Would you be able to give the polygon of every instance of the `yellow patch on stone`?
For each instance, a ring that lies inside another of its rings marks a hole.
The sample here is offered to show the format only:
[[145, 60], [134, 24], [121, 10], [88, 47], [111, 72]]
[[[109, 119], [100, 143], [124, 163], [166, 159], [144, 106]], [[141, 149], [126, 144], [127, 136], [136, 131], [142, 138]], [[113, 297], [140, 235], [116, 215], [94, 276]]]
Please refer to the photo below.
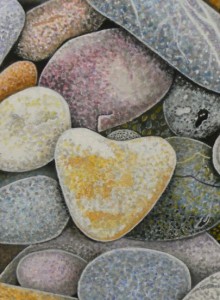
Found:
[[87, 129], [72, 129], [63, 134], [58, 142], [55, 155], [57, 168], [60, 181], [68, 208], [73, 219], [76, 224], [86, 235], [95, 240], [104, 241], [109, 241], [117, 239], [123, 236], [136, 226], [151, 210], [165, 189], [171, 178], [176, 164], [176, 157], [173, 148], [163, 139], [156, 137], [149, 137], [123, 142], [109, 140]]
[[35, 66], [32, 62], [26, 61], [20, 61], [11, 65], [0, 74], [0, 101], [1, 101], [7, 97], [15, 93], [25, 89], [36, 85], [37, 81], [37, 70]]
[[74, 299], [76, 298], [72, 298], [59, 295], [56, 295], [35, 290], [31, 290], [15, 286], [0, 283], [0, 300], [63, 300]]

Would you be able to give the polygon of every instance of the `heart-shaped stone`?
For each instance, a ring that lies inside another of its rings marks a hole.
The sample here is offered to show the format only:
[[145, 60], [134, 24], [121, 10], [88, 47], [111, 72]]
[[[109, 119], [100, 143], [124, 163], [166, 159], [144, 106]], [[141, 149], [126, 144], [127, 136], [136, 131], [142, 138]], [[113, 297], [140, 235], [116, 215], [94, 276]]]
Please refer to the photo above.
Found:
[[65, 199], [71, 215], [77, 226], [89, 237], [95, 240], [102, 241], [109, 241], [118, 239], [127, 233], [137, 225], [151, 210], [164, 191], [172, 176], [176, 163], [176, 156], [174, 150], [168, 142], [161, 138], [157, 137], [149, 137], [120, 142], [107, 139], [96, 133], [87, 129], [78, 129], [67, 130], [59, 139], [56, 147], [55, 156], [56, 164], [58, 175]]

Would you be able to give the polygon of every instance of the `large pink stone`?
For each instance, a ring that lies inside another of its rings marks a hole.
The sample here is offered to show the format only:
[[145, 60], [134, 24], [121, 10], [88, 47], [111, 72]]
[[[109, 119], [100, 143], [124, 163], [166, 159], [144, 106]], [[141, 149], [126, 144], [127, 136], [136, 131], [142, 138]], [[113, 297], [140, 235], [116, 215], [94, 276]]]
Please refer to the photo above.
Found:
[[122, 124], [139, 116], [160, 101], [168, 91], [172, 83], [173, 77], [172, 72], [165, 63], [129, 34], [119, 29], [109, 29], [85, 35], [71, 40], [59, 49], [49, 62], [43, 71], [39, 83], [41, 86], [45, 86], [55, 90], [64, 96], [69, 105], [71, 113], [73, 127], [85, 127], [99, 132]]

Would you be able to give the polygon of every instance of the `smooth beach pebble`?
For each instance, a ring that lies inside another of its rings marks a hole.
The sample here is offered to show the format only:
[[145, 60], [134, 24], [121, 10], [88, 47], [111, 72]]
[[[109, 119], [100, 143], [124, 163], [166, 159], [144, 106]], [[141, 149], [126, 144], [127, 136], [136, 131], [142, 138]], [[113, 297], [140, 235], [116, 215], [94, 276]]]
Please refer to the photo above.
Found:
[[0, 276], [0, 282], [15, 284], [17, 283], [16, 271], [18, 264], [22, 258], [34, 252], [44, 250], [55, 249], [64, 250], [79, 256], [89, 262], [101, 254], [114, 249], [132, 247], [137, 247], [139, 248], [156, 250], [164, 252], [174, 256], [182, 261], [186, 264], [190, 271], [192, 279], [192, 286], [194, 286], [202, 280], [212, 274], [220, 270], [220, 245], [216, 240], [206, 233], [201, 234], [194, 237], [180, 240], [163, 242], [153, 241], [140, 241], [124, 238], [111, 242], [106, 243], [98, 242], [89, 239], [75, 227], [71, 226], [71, 228], [66, 228], [61, 235], [54, 239], [40, 244], [30, 246], [25, 249], [18, 255], [11, 262]]
[[176, 163], [176, 156], [174, 151], [168, 142], [161, 138], [155, 137], [142, 138], [121, 142], [107, 139], [96, 133], [87, 129], [78, 128], [66, 131], [59, 139], [56, 147], [55, 156], [56, 167], [61, 187], [68, 207], [73, 220], [77, 226], [89, 237], [95, 240], [106, 242], [120, 238], [137, 225], [150, 211], [156, 203], [168, 184], [174, 171]]
[[107, 137], [108, 138], [113, 140], [122, 141], [130, 140], [132, 139], [139, 138], [142, 136], [140, 135], [136, 132], [131, 130], [125, 129], [120, 129], [122, 130], [117, 130], [110, 133]]
[[36, 85], [37, 81], [37, 70], [34, 64], [30, 62], [26, 61], [20, 61], [11, 65], [1, 73], [0, 74], [0, 101], [13, 94], [20, 91], [25, 89]]
[[172, 83], [173, 78], [172, 71], [156, 56], [130, 35], [120, 29], [109, 29], [89, 34], [70, 40], [58, 50], [46, 66], [42, 73], [39, 81], [39, 85], [47, 87], [57, 91], [65, 98], [69, 105], [71, 113], [73, 127], [85, 127], [100, 132], [132, 120], [151, 108], [163, 98], [168, 91]]
[[166, 98], [163, 105], [165, 118], [170, 128], [176, 135], [194, 138], [205, 138], [215, 133], [220, 130], [220, 95], [213, 93], [194, 85], [188, 81], [186, 81], [183, 77], [177, 76], [171, 89], [168, 96]]
[[220, 298], [220, 272], [213, 274], [201, 282], [193, 289], [190, 292], [183, 300], [219, 300]]
[[156, 251], [137, 248], [124, 248], [110, 251], [98, 257], [86, 266], [79, 281], [78, 292], [78, 296], [80, 300], [89, 300], [91, 299], [102, 300], [106, 299], [107, 294], [109, 299], [119, 300], [126, 299], [145, 300], [149, 299], [153, 300], [164, 299], [181, 300], [191, 288], [191, 280], [189, 271], [185, 264], [174, 257], [164, 253]]
[[27, 289], [16, 286], [9, 285], [1, 283], [0, 284], [0, 299], [5, 300], [75, 300], [73, 299], [78, 300], [75, 298], [65, 296], [57, 295], [49, 293], [42, 292], [35, 290]]
[[23, 287], [49, 292], [57, 294], [61, 294], [69, 296], [75, 295], [77, 292], [77, 287], [80, 276], [82, 271], [86, 265], [86, 261], [85, 261], [79, 257], [68, 252], [54, 249], [55, 250], [48, 250], [36, 252], [30, 254], [24, 257], [19, 263], [17, 269], [17, 277], [19, 284]]
[[63, 132], [71, 127], [70, 114], [68, 106], [66, 102], [61, 95], [49, 89], [41, 87], [34, 87], [19, 92], [2, 101], [0, 105], [0, 114], [5, 117], [0, 118], [0, 133], [1, 131], [0, 142], [1, 146], [0, 153], [0, 170], [11, 172], [22, 172], [36, 169], [45, 165], [54, 159], [54, 152], [56, 143], [59, 137]]
[[220, 179], [217, 175], [212, 165], [211, 156], [211, 147], [199, 141], [187, 138], [175, 137], [166, 139], [176, 151], [177, 159], [177, 163], [175, 171], [169, 185], [158, 202], [146, 218], [135, 228], [127, 236], [138, 239], [151, 240], [170, 240], [189, 237], [200, 233], [210, 229], [215, 226], [220, 222]]
[[0, 189], [0, 243], [5, 244], [28, 244], [37, 243], [49, 240], [59, 235], [63, 230], [69, 219], [59, 186], [56, 180], [45, 176], [36, 176], [17, 181], [1, 188]]
[[[203, 1], [199, 0], [190, 1], [186, 0], [177, 1], [163, 0], [139, 0], [131, 1], [119, 0], [115, 1], [109, 0], [102, 1], [98, 0], [88, 0], [89, 4], [106, 17], [124, 28], [165, 60], [176, 69], [196, 83], [206, 88], [220, 93], [220, 38], [219, 34], [220, 26], [220, 15]], [[163, 9], [158, 8], [163, 7]]]
[[50, 0], [38, 6], [27, 12], [25, 26], [18, 44], [17, 50], [17, 54], [22, 57], [34, 61], [39, 61], [47, 58], [53, 54], [60, 45], [68, 39], [90, 32], [97, 30], [105, 19], [98, 13], [84, 0]]
[[4, 59], [18, 38], [24, 25], [25, 19], [25, 13], [22, 7], [18, 2], [17, 0], [0, 0], [0, 65], [1, 65]]

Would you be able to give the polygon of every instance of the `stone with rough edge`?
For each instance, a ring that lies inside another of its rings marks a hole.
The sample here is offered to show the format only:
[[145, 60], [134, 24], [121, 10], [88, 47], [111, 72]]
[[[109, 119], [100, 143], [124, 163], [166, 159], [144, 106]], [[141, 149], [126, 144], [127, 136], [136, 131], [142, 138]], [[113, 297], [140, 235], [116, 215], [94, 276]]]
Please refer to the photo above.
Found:
[[156, 203], [168, 184], [173, 174], [176, 163], [176, 156], [174, 151], [170, 144], [163, 139], [158, 137], [146, 137], [122, 142], [110, 140], [90, 130], [79, 128], [66, 131], [59, 139], [56, 146], [55, 155], [56, 167], [60, 184], [71, 216], [76, 225], [89, 237], [95, 240], [106, 242], [120, 238], [127, 233], [139, 223], [150, 211]]
[[60, 294], [70, 296], [77, 294], [77, 287], [80, 276], [87, 263], [82, 259], [78, 256], [72, 254], [72, 253], [55, 249], [50, 250], [40, 251], [29, 254], [22, 259], [19, 263], [16, 272], [18, 281], [21, 286], [26, 288], [35, 289], [56, 294]]
[[39, 61], [47, 58], [53, 54], [62, 43], [71, 38], [90, 32], [97, 30], [100, 27], [104, 20], [103, 16], [96, 12], [91, 6], [87, 4], [86, 0], [50, 0], [38, 6], [27, 12], [25, 26], [18, 43], [17, 50], [17, 54], [23, 58], [35, 61]]
[[36, 85], [37, 81], [37, 71], [36, 67], [33, 63], [26, 61], [20, 61], [11, 65], [1, 73], [0, 74], [0, 101], [1, 101], [7, 97], [15, 93], [25, 89]]
[[159, 55], [176, 69], [196, 83], [206, 88], [214, 91], [220, 93], [220, 15], [203, 1], [199, 0], [183, 0], [179, 1], [161, 0], [156, 1], [154, 0], [107, 0], [103, 1], [97, 0], [87, 0], [89, 4], [102, 14], [127, 30], [143, 43]]
[[0, 130], [1, 134], [0, 141], [1, 146], [0, 153], [0, 170], [11, 172], [21, 172], [33, 170], [41, 167], [47, 164], [54, 159], [54, 152], [56, 143], [59, 137], [63, 132], [71, 127], [70, 112], [67, 104], [63, 97], [53, 90], [41, 87], [32, 87], [14, 94], [0, 103], [0, 114], [5, 117], [0, 119]]
[[210, 229], [218, 224], [220, 220], [220, 212], [219, 208], [220, 202], [220, 179], [217, 175], [212, 165], [211, 156], [211, 147], [199, 141], [187, 138], [175, 137], [166, 139], [176, 151], [177, 159], [177, 167], [168, 187], [150, 213], [143, 221], [128, 234], [130, 238], [149, 240], [170, 240], [184, 238], [195, 235]]
[[122, 129], [120, 130], [112, 131], [108, 136], [107, 134], [107, 138], [114, 140], [121, 141], [129, 140], [137, 138], [139, 138], [142, 136], [140, 135], [136, 132], [131, 130], [126, 129]]
[[151, 108], [163, 98], [168, 91], [172, 83], [173, 78], [173, 74], [166, 64], [130, 35], [120, 29], [109, 29], [85, 35], [71, 40], [62, 46], [55, 54], [46, 66], [42, 73], [39, 81], [39, 85], [49, 87], [55, 90], [64, 96], [69, 105], [71, 113], [73, 127], [85, 127], [100, 132], [132, 120]]
[[189, 293], [183, 300], [219, 300], [220, 298], [220, 272], [213, 274], [199, 283], [194, 289], [192, 289]]
[[41, 292], [40, 291], [23, 288], [16, 286], [9, 285], [1, 283], [0, 284], [0, 299], [5, 300], [75, 300], [73, 299], [77, 300], [76, 298], [72, 298], [72, 297], [58, 295], [49, 293]]
[[25, 19], [25, 13], [22, 7], [18, 2], [17, 0], [0, 0], [0, 65], [1, 65], [4, 59], [11, 49], [14, 44], [18, 38], [24, 25]]
[[129, 247], [137, 247], [145, 249], [151, 249], [165, 252], [176, 257], [184, 262], [188, 267], [191, 274], [193, 287], [195, 285], [205, 278], [214, 273], [220, 271], [220, 246], [209, 234], [205, 233], [198, 235], [194, 237], [180, 240], [163, 242], [153, 241], [140, 241], [124, 238], [112, 242], [106, 243], [96, 242], [88, 238], [84, 235], [75, 227], [71, 226], [71, 228], [66, 228], [59, 237], [44, 243], [30, 246], [24, 250], [9, 264], [0, 276], [0, 281], [11, 284], [17, 284], [16, 272], [17, 266], [21, 259], [30, 253], [43, 250], [55, 249], [65, 250], [81, 257], [87, 261], [90, 261], [101, 254], [113, 249]]
[[154, 300], [163, 299], [181, 300], [188, 293], [191, 288], [191, 279], [189, 271], [185, 264], [173, 256], [157, 251], [138, 248], [125, 248], [110, 251], [101, 255], [87, 265], [80, 278], [78, 288], [78, 295], [80, 300], [87, 300], [94, 299], [99, 300], [106, 299], [106, 294], [111, 299], [133, 299], [137, 300], [150, 299]]
[[67, 224], [69, 217], [59, 186], [56, 180], [45, 176], [37, 176], [19, 180], [1, 188], [0, 189], [0, 244], [16, 244], [21, 245], [38, 243], [49, 240], [58, 236]]
[[177, 76], [171, 89], [169, 94], [166, 98], [163, 105], [165, 118], [170, 128], [176, 135], [194, 138], [205, 138], [210, 136], [220, 130], [220, 95], [206, 90], [196, 86], [191, 83], [183, 78], [184, 77]]

